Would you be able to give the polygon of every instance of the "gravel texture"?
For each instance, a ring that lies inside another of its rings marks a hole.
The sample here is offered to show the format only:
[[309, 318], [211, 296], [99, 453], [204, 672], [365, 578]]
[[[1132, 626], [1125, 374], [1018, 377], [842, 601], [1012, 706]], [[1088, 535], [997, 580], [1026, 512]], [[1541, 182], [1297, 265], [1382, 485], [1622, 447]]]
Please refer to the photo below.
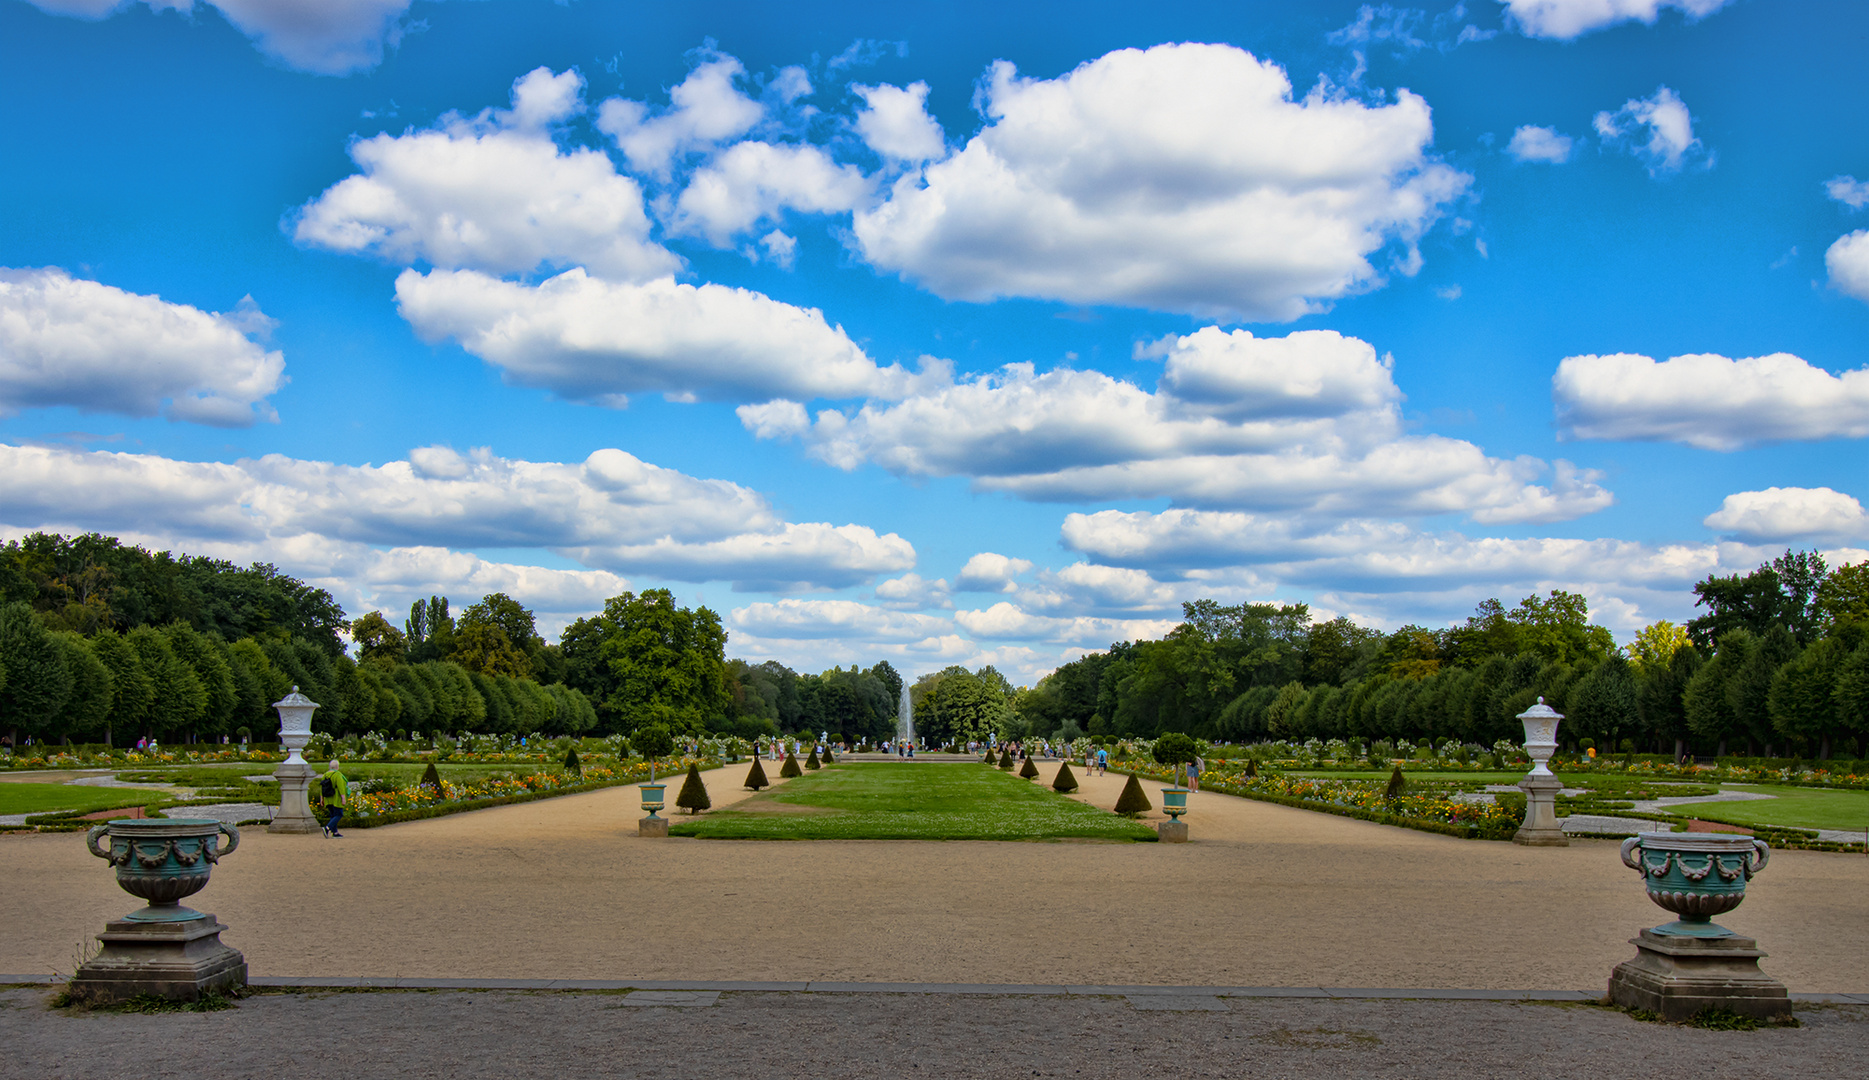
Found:
[[712, 1003], [631, 1001], [625, 994], [490, 991], [266, 992], [220, 1012], [141, 1015], [48, 1010], [45, 989], [0, 992], [0, 1034], [9, 1078], [59, 1077], [214, 1080], [257, 1077], [515, 1078], [654, 1077], [1064, 1077], [1073, 1079], [1162, 1077], [1395, 1078], [1573, 1077], [1701, 1080], [1840, 1077], [1869, 1075], [1869, 1006], [1803, 1007], [1800, 1028], [1725, 1032], [1639, 1022], [1618, 1011], [1593, 1006], [1403, 1000], [1190, 999], [1188, 1010], [1139, 1007], [1133, 998], [931, 994], [722, 993]]
[[[1637, 929], [1667, 920], [1619, 860], [1615, 841], [1581, 840], [1549, 850], [1451, 838], [1208, 793], [1191, 797], [1192, 844], [825, 841], [805, 843], [638, 838], [634, 786], [347, 833], [343, 839], [276, 835], [251, 827], [193, 904], [231, 926], [222, 939], [245, 952], [255, 975], [1119, 985], [1413, 987], [1601, 991]], [[1771, 953], [1762, 968], [1796, 992], [1869, 993], [1869, 935], [1864, 934], [1869, 857], [1794, 850], [1775, 853], [1741, 908], [1720, 920]], [[0, 835], [8, 879], [0, 894], [0, 973], [69, 972], [93, 934], [135, 905], [76, 834]], [[706, 774], [716, 807], [739, 797], [745, 763]], [[1112, 806], [1124, 778], [1081, 776], [1089, 802]], [[902, 768], [978, 768], [974, 765], [904, 764]]]

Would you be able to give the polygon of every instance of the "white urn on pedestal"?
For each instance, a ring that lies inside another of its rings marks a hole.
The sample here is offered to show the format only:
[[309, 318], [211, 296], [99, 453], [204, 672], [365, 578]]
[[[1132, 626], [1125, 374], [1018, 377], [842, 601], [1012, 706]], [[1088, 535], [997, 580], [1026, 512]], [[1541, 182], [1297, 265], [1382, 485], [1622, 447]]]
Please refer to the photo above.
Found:
[[1548, 761], [1557, 749], [1556, 730], [1563, 717], [1547, 706], [1541, 695], [1532, 707], [1518, 716], [1524, 726], [1526, 751], [1533, 761], [1533, 768], [1517, 786], [1528, 796], [1526, 814], [1521, 827], [1513, 837], [1515, 843], [1531, 846], [1569, 846], [1555, 813], [1555, 796], [1564, 786], [1548, 767]]
[[295, 684], [288, 696], [273, 704], [281, 718], [280, 741], [289, 754], [273, 775], [280, 781], [281, 806], [268, 828], [268, 832], [306, 834], [320, 831], [319, 823], [311, 812], [308, 797], [309, 782], [315, 774], [313, 767], [302, 758], [301, 752], [310, 740], [312, 716], [319, 704], [302, 695]]

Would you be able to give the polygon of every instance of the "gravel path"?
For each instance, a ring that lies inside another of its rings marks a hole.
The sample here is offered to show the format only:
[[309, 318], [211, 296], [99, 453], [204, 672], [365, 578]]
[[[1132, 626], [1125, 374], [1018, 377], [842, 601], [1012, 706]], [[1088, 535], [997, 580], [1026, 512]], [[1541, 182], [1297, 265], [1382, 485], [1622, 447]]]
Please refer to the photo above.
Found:
[[50, 1011], [44, 990], [0, 991], [0, 1031], [10, 1078], [245, 1080], [252, 1077], [516, 1078], [685, 1077], [1067, 1077], [1073, 1080], [1216, 1077], [1639, 1077], [1645, 1080], [1801, 1080], [1869, 1074], [1869, 1006], [1801, 1007], [1797, 1029], [1720, 1032], [1638, 1022], [1619, 1012], [1593, 1006], [1405, 1000], [1206, 999], [1215, 1005], [1159, 998], [925, 994], [746, 993], [633, 995], [544, 992], [369, 992], [260, 994], [220, 1013], [143, 1015]]
[[[638, 838], [634, 786], [348, 833], [344, 839], [275, 835], [253, 827], [193, 904], [231, 926], [223, 939], [246, 953], [255, 975], [560, 978], [1262, 986], [1382, 986], [1600, 991], [1637, 929], [1666, 920], [1618, 858], [1615, 841], [1582, 840], [1555, 850], [1449, 838], [1208, 793], [1192, 796], [1191, 844], [820, 841], [807, 843]], [[1721, 922], [1762, 942], [1765, 969], [1796, 992], [1869, 993], [1869, 939], [1863, 933], [1869, 857], [1792, 850], [1776, 853], [1740, 908]], [[74, 833], [0, 836], [9, 883], [0, 892], [0, 973], [69, 972], [76, 949], [133, 904]], [[706, 774], [716, 807], [742, 797], [743, 764]], [[1124, 777], [1080, 777], [1088, 802], [1112, 806]], [[976, 765], [905, 765], [901, 768], [972, 768]]]

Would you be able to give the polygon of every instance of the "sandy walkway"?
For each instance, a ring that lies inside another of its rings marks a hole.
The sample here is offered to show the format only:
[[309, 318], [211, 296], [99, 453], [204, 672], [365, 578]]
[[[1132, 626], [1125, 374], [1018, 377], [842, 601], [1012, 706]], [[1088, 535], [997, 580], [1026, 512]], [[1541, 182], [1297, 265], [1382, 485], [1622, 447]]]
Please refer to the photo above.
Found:
[[[1666, 920], [1605, 840], [1546, 850], [1448, 838], [1206, 793], [1193, 796], [1191, 844], [836, 842], [793, 843], [638, 839], [635, 788], [628, 787], [346, 834], [344, 840], [248, 833], [194, 905], [219, 915], [257, 974], [413, 976], [1351, 986], [1600, 989], [1636, 929]], [[1768, 970], [1797, 992], [1869, 992], [1869, 857], [1809, 852], [1777, 852], [1743, 907], [1721, 921], [1762, 941]], [[134, 905], [74, 833], [0, 837], [9, 877], [1, 896], [0, 973], [70, 971], [79, 944]], [[736, 799], [745, 764], [706, 774], [716, 807]], [[1111, 806], [1124, 778], [1080, 778], [1088, 801]]]

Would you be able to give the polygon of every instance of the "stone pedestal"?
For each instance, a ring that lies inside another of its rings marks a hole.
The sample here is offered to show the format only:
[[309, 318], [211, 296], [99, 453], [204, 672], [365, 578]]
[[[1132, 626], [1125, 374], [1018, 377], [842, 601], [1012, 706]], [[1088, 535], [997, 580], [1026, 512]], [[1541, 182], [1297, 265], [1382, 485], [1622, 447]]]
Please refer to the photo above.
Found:
[[1608, 985], [1609, 1000], [1616, 1005], [1653, 1012], [1670, 1022], [1681, 1022], [1711, 1007], [1768, 1021], [1783, 1021], [1792, 1015], [1786, 987], [1759, 970], [1758, 959], [1767, 955], [1758, 949], [1755, 939], [1740, 936], [1710, 937], [1662, 934], [1646, 929], [1630, 942], [1638, 947], [1638, 956], [1615, 967]]
[[1524, 822], [1513, 838], [1514, 843], [1530, 846], [1569, 846], [1555, 813], [1555, 796], [1564, 787], [1560, 779], [1548, 772], [1541, 775], [1535, 772], [1521, 780], [1517, 786], [1527, 794], [1527, 808]]
[[73, 998], [100, 1005], [124, 1001], [141, 994], [151, 994], [173, 1000], [197, 1000], [209, 992], [229, 993], [247, 984], [247, 965], [242, 953], [220, 942], [218, 934], [228, 928], [209, 913], [175, 923], [112, 920], [98, 939], [103, 945], [99, 955], [80, 967], [68, 986]]
[[1179, 820], [1173, 820], [1157, 824], [1158, 838], [1163, 843], [1185, 843], [1189, 841], [1189, 829], [1187, 824]]
[[669, 819], [657, 817], [648, 817], [639, 820], [639, 837], [667, 837], [669, 833]]
[[310, 764], [301, 760], [293, 762], [290, 758], [272, 774], [279, 780], [281, 801], [279, 809], [268, 827], [268, 832], [306, 834], [320, 831], [320, 825], [311, 813], [308, 794], [309, 784], [316, 772]]

